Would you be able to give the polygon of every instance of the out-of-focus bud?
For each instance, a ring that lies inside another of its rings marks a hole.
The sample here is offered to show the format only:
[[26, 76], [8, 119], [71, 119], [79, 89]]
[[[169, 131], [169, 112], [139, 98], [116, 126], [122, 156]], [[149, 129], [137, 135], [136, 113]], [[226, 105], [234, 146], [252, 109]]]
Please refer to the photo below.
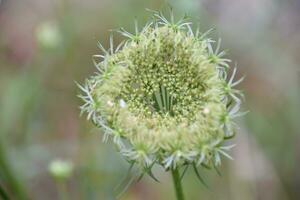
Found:
[[62, 35], [60, 30], [58, 26], [55, 22], [47, 21], [49, 22], [44, 22], [39, 25], [36, 30], [36, 38], [39, 46], [46, 49], [54, 49], [58, 47], [61, 44], [62, 40]]
[[66, 179], [71, 176], [73, 169], [73, 163], [69, 161], [63, 160], [53, 160], [49, 165], [49, 169], [48, 167], [49, 172], [54, 178], [63, 180]]

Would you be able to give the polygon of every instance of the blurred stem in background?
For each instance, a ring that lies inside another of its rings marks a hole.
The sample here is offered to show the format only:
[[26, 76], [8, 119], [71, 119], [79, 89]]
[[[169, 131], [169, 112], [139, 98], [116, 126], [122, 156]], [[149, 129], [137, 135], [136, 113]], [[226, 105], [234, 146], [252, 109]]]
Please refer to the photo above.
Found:
[[22, 200], [29, 199], [29, 196], [25, 189], [27, 189], [22, 181], [23, 177], [20, 169], [16, 163], [23, 158], [17, 158], [17, 162], [11, 158], [15, 150], [22, 150], [24, 153], [24, 144], [26, 144], [28, 140], [28, 134], [31, 130], [30, 125], [37, 104], [36, 103], [39, 96], [37, 92], [39, 87], [38, 88], [37, 76], [33, 73], [27, 72], [29, 73], [23, 73], [17, 76], [7, 79], [7, 85], [1, 89], [2, 98], [0, 102], [0, 128], [0, 181], [8, 192], [9, 196], [13, 199]]
[[0, 183], [0, 195], [1, 199], [5, 200], [9, 200], [9, 199], [8, 195], [6, 191]]
[[184, 196], [181, 182], [181, 178], [179, 173], [179, 169], [177, 168], [173, 169], [172, 170], [172, 174], [174, 186], [176, 194], [176, 196], [177, 200], [184, 200]]
[[67, 180], [72, 174], [73, 170], [73, 163], [69, 161], [63, 160], [55, 160], [51, 162], [48, 169], [50, 174], [54, 179], [58, 190], [58, 194], [60, 198], [60, 200], [68, 200]]
[[56, 185], [57, 185], [58, 192], [60, 199], [61, 200], [66, 200], [70, 199], [68, 197], [68, 192], [66, 183], [63, 181], [56, 181]]
[[[0, 142], [0, 173], [1, 183], [3, 180], [3, 182], [8, 189], [13, 192], [13, 196], [15, 199], [22, 200], [28, 199], [26, 194], [25, 191], [20, 183], [8, 161], [7, 156], [5, 150], [1, 141]], [[5, 190], [1, 188], [1, 195], [4, 200], [6, 196], [8, 200], [8, 194], [6, 194]]]

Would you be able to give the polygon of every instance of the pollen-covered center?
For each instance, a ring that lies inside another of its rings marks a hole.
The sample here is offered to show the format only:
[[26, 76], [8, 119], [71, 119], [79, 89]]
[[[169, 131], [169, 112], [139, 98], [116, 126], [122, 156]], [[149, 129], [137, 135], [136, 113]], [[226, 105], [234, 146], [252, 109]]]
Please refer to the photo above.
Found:
[[210, 65], [207, 61], [205, 47], [201, 46], [202, 43], [195, 41], [195, 39], [172, 29], [164, 27], [151, 32], [145, 33], [139, 41], [129, 46], [125, 55], [129, 71], [128, 75], [124, 78], [121, 91], [121, 97], [126, 103], [131, 111], [139, 115], [150, 117], [158, 114], [164, 117], [170, 117], [178, 119], [179, 121], [183, 119], [192, 120], [197, 112], [205, 107], [205, 104], [209, 101], [213, 101], [213, 96], [208, 95], [213, 88], [210, 80], [215, 77], [216, 73], [215, 68]]

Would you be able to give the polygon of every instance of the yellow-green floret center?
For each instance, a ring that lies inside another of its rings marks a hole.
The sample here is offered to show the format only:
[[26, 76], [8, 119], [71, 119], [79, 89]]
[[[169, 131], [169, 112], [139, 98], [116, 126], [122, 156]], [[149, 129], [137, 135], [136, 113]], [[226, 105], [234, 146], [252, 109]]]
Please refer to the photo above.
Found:
[[172, 29], [163, 27], [145, 33], [140, 40], [131, 45], [123, 52], [130, 63], [127, 63], [130, 72], [124, 79], [120, 96], [127, 104], [130, 111], [138, 115], [150, 118], [152, 117], [175, 118], [177, 122], [186, 121], [190, 123], [195, 120], [196, 114], [205, 109], [208, 103], [220, 103], [221, 98], [220, 93], [220, 80], [217, 72], [214, 66], [208, 62], [206, 55], [205, 45], [201, 42], [192, 37], [187, 37], [184, 33], [175, 31]]

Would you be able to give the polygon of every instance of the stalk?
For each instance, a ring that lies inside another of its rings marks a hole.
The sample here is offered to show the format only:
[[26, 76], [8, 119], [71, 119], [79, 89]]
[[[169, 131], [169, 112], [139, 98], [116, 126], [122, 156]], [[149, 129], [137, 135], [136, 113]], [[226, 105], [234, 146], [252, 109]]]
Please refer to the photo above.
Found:
[[173, 181], [175, 189], [176, 195], [177, 200], [184, 200], [184, 196], [181, 182], [181, 179], [178, 168], [174, 168], [176, 169], [172, 169], [172, 173]]

